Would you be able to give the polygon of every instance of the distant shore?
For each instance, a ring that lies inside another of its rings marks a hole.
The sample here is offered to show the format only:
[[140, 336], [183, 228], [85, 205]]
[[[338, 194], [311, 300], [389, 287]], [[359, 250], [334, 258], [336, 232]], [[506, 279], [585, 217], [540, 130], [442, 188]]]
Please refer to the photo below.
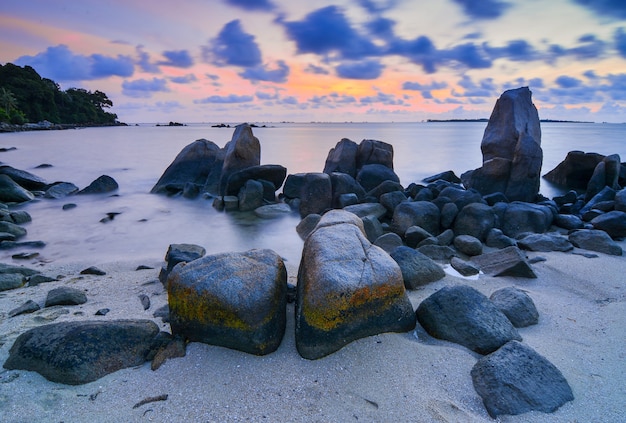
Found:
[[[462, 122], [482, 122], [486, 123], [490, 120], [487, 118], [479, 118], [477, 119], [427, 119], [426, 123], [438, 123], [455, 122], [453, 123]], [[564, 120], [544, 119], [540, 119], [540, 123], [594, 123], [596, 122], [586, 121]]]
[[0, 123], [0, 133], [31, 131], [60, 130], [73, 129], [77, 129], [89, 127], [97, 127], [120, 126], [128, 126], [127, 124], [122, 122], [98, 124], [94, 123], [88, 124], [57, 124], [46, 121], [35, 123], [28, 123], [21, 125], [17, 125], [4, 123]]

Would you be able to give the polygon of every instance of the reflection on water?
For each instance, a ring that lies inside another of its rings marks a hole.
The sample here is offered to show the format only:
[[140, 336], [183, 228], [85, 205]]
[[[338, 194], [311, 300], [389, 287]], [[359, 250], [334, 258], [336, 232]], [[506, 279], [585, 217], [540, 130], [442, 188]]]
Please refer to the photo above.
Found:
[[[260, 220], [252, 214], [224, 213], [213, 209], [211, 200], [190, 200], [147, 194], [165, 169], [184, 146], [200, 138], [206, 138], [223, 147], [231, 138], [233, 129], [212, 128], [208, 125], [190, 125], [183, 127], [165, 127], [143, 126], [0, 134], [0, 147], [16, 147], [16, 150], [0, 153], [0, 162], [35, 173], [48, 181], [69, 181], [82, 188], [104, 173], [115, 178], [121, 187], [116, 196], [75, 196], [60, 200], [40, 200], [21, 206], [33, 216], [33, 222], [25, 225], [28, 234], [25, 240], [42, 240], [48, 245], [40, 251], [42, 258], [56, 261], [87, 260], [98, 262], [132, 258], [161, 259], [171, 243], [193, 243], [205, 247], [208, 253], [247, 250], [253, 248], [270, 248], [294, 264], [299, 262], [302, 243], [295, 230], [300, 217], [294, 214], [271, 220]], [[451, 169], [458, 175], [481, 165], [480, 144], [486, 123], [362, 123], [358, 124], [276, 124], [272, 127], [254, 129], [254, 134], [261, 140], [261, 164], [280, 164], [288, 168], [288, 173], [321, 172], [329, 150], [344, 137], [359, 143], [364, 139], [378, 139], [394, 146], [394, 167], [403, 185], [421, 181], [424, 177]], [[626, 125], [604, 124], [552, 124], [542, 124], [543, 174], [552, 169], [572, 150], [592, 151], [607, 155], [616, 153], [626, 158]], [[542, 180], [541, 192], [550, 198], [561, 191]], [[7, 262], [16, 251], [0, 251], [0, 261]], [[69, 202], [78, 204], [76, 208], [64, 211], [61, 206]], [[100, 222], [108, 213], [120, 213], [106, 223]], [[37, 169], [41, 163], [50, 163], [52, 167]]]

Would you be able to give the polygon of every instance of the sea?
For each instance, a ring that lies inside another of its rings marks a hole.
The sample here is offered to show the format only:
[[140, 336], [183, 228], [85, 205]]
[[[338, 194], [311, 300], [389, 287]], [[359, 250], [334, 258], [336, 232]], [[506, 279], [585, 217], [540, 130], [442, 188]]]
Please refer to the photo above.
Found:
[[[270, 220], [257, 219], [253, 213], [224, 213], [213, 208], [211, 198], [189, 199], [150, 194], [151, 189], [167, 167], [185, 146], [198, 139], [208, 139], [222, 147], [231, 139], [234, 128], [215, 128], [209, 123], [180, 126], [159, 126], [152, 124], [113, 127], [7, 133], [0, 134], [0, 148], [9, 150], [0, 152], [0, 163], [33, 173], [49, 182], [64, 181], [73, 183], [82, 189], [99, 176], [108, 174], [118, 182], [119, 190], [114, 194], [71, 196], [61, 199], [39, 199], [11, 208], [26, 210], [32, 217], [32, 222], [25, 224], [28, 233], [21, 241], [44, 241], [46, 246], [39, 249], [30, 247], [13, 250], [0, 250], [0, 263], [29, 264], [12, 256], [19, 252], [39, 252], [34, 261], [67, 263], [72, 262], [108, 263], [116, 261], [162, 260], [170, 244], [189, 243], [203, 246], [209, 254], [231, 251], [244, 251], [255, 248], [270, 248], [294, 265], [299, 263], [303, 242], [294, 230], [300, 219], [297, 213]], [[266, 123], [252, 129], [261, 144], [261, 164], [279, 164], [286, 167], [289, 174], [322, 171], [329, 151], [344, 137], [359, 143], [364, 139], [375, 139], [391, 144], [394, 149], [394, 168], [404, 186], [440, 172], [452, 170], [459, 176], [464, 172], [481, 166], [482, 160], [480, 145], [487, 122], [421, 122], [417, 123]], [[626, 124], [542, 122], [543, 174], [554, 168], [573, 150], [620, 155], [624, 162], [626, 155]], [[550, 198], [564, 192], [542, 180], [540, 192]], [[74, 203], [76, 208], [64, 210], [63, 205]], [[109, 213], [115, 214], [112, 220], [106, 219]]]

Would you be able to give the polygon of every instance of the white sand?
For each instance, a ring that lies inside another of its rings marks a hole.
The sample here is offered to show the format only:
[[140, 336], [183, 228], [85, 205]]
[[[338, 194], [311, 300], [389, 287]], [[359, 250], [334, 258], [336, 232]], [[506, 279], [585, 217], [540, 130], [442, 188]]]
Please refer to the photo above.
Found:
[[[189, 344], [186, 357], [169, 360], [158, 371], [150, 371], [150, 363], [116, 372], [89, 384], [70, 386], [50, 382], [35, 372], [0, 370], [0, 422], [225, 422], [229, 421], [300, 422], [492, 422], [472, 386], [470, 371], [479, 356], [460, 346], [432, 339], [419, 330], [409, 333], [379, 335], [359, 340], [325, 358], [313, 361], [302, 359], [295, 350], [293, 304], [288, 306], [288, 324], [285, 337], [278, 351], [261, 357], [219, 347], [195, 343]], [[547, 261], [534, 265], [538, 279], [495, 278], [482, 276], [476, 281], [449, 276], [409, 294], [415, 308], [425, 298], [445, 285], [468, 284], [489, 295], [498, 288], [514, 285], [527, 291], [539, 309], [540, 324], [519, 330], [525, 342], [547, 358], [560, 369], [572, 387], [575, 399], [552, 414], [536, 413], [500, 417], [500, 422], [622, 422], [626, 411], [625, 308], [626, 257], [601, 256], [590, 259], [568, 253], [528, 253], [545, 257]], [[154, 319], [164, 331], [170, 328], [151, 314], [166, 302], [166, 293], [157, 279], [160, 258], [151, 261], [116, 263], [79, 263], [68, 265], [25, 263], [51, 276], [66, 275], [62, 280], [0, 293], [0, 362], [4, 363], [14, 339], [30, 327], [54, 321], [133, 318]], [[31, 299], [42, 305], [48, 290], [61, 285], [68, 285], [87, 290], [88, 302], [82, 306], [45, 308], [33, 314], [7, 318], [8, 311]], [[93, 264], [107, 272], [107, 276], [80, 276], [78, 271]], [[169, 399], [132, 408], [142, 399], [167, 394]], [[149, 294], [153, 306], [144, 312], [138, 294]], [[105, 317], [93, 316], [100, 307], [112, 309]], [[154, 270], [133, 270], [140, 264], [155, 266]], [[297, 268], [289, 267], [289, 276], [294, 282]]]

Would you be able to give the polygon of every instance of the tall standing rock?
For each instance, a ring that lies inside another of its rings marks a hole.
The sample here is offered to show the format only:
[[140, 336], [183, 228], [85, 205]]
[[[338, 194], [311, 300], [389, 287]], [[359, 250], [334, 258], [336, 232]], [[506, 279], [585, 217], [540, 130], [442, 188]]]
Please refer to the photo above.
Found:
[[541, 132], [538, 112], [532, 102], [531, 92], [527, 86], [516, 89], [505, 91], [497, 101], [484, 133], [481, 145], [481, 149], [483, 156], [483, 166], [462, 175], [464, 185], [468, 188], [474, 188], [484, 195], [500, 192], [504, 193], [509, 200], [516, 201], [534, 202], [539, 190], [540, 174], [543, 157], [541, 146]]
[[219, 191], [220, 195], [225, 195], [226, 185], [231, 174], [246, 168], [260, 165], [261, 148], [259, 140], [253, 134], [251, 127], [247, 124], [241, 124], [236, 127], [231, 140], [225, 147], [225, 155], [219, 185]]

